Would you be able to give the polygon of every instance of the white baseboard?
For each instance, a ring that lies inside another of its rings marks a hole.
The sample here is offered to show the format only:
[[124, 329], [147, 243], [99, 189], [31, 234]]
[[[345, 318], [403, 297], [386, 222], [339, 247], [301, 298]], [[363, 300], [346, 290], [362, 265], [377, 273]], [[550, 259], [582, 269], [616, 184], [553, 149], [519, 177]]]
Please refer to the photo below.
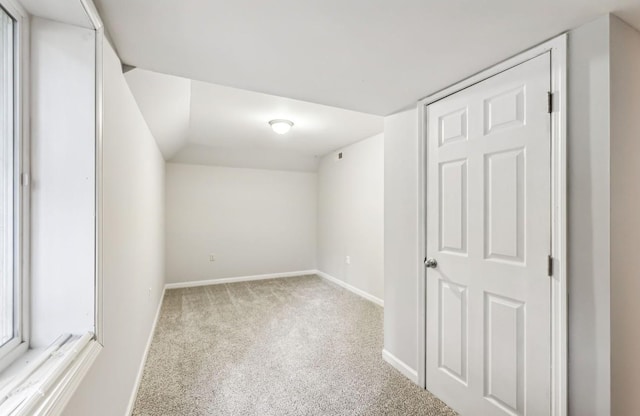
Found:
[[410, 380], [416, 384], [418, 384], [418, 375], [417, 371], [413, 369], [385, 349], [383, 349], [382, 354], [383, 359], [389, 364]]
[[135, 382], [133, 391], [128, 404], [127, 411], [126, 415], [131, 415], [133, 412], [135, 403], [139, 389], [142, 379], [144, 369], [155, 331], [158, 322], [166, 291], [166, 284], [165, 287], [160, 298], [155, 317], [152, 326], [145, 348], [141, 362], [138, 371]]
[[185, 288], [189, 287], [206, 286], [210, 285], [230, 283], [269, 279], [300, 276], [317, 274], [317, 270], [304, 270], [302, 271], [286, 272], [280, 273], [264, 274], [248, 276], [214, 279], [173, 283], [169, 283], [165, 285], [165, 289]]
[[338, 285], [380, 306], [384, 306], [383, 300], [372, 295], [322, 271], [316, 270], [304, 270], [298, 271], [245, 276], [204, 280], [173, 283], [167, 283], [164, 289], [171, 289], [204, 286], [219, 284], [242, 282], [260, 280], [289, 277], [295, 277], [307, 275], [317, 275]]
[[315, 274], [340, 286], [380, 306], [384, 307], [384, 301], [381, 299], [372, 295], [341, 280], [322, 271], [316, 270]]

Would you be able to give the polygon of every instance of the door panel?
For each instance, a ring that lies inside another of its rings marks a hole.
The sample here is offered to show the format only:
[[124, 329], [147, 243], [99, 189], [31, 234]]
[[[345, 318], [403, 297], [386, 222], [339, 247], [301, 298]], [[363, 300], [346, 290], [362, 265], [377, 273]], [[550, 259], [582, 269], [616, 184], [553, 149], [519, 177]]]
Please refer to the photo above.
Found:
[[486, 155], [484, 163], [485, 169], [485, 193], [484, 197], [485, 203], [485, 259], [498, 259], [520, 263], [524, 263], [524, 232], [525, 228], [524, 207], [524, 196], [525, 180], [524, 175], [525, 153], [523, 148]]
[[465, 160], [459, 160], [441, 164], [440, 169], [441, 189], [447, 189], [446, 194], [441, 195], [440, 224], [440, 250], [451, 253], [466, 254], [466, 244], [467, 234], [466, 230], [467, 216], [467, 194], [466, 187], [467, 177]]
[[465, 287], [449, 282], [440, 280], [440, 313], [439, 317], [441, 334], [440, 332], [439, 361], [439, 367], [448, 372], [450, 376], [457, 379], [463, 383], [467, 384], [467, 356], [468, 352], [467, 335], [467, 292]]
[[523, 414], [524, 404], [524, 303], [517, 300], [486, 293], [485, 298], [485, 345], [484, 358], [485, 378], [485, 396], [491, 400], [497, 406], [506, 408], [516, 414]]
[[501, 93], [491, 98], [484, 100], [484, 133], [487, 135], [499, 130], [514, 127], [522, 127], [525, 123], [525, 86], [523, 85], [512, 90]]
[[439, 130], [440, 144], [443, 145], [456, 141], [465, 140], [467, 139], [467, 109], [463, 108], [440, 117], [439, 120], [440, 132]]
[[550, 87], [550, 55], [546, 53], [432, 104], [427, 107], [427, 256], [437, 259], [438, 267], [427, 269], [427, 388], [463, 415], [544, 415], [550, 413], [551, 313], [550, 295], [551, 288], [547, 270], [551, 233], [550, 144], [550, 119], [547, 109], [547, 93]]

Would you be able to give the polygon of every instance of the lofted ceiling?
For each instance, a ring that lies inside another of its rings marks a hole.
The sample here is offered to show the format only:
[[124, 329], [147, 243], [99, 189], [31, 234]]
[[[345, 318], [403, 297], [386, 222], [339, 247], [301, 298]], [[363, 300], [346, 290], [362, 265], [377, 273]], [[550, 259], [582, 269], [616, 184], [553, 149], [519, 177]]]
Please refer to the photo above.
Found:
[[[166, 160], [174, 162], [252, 168], [316, 171], [319, 157], [339, 148], [382, 132], [383, 128], [383, 117], [375, 115], [207, 83], [135, 68], [126, 73], [125, 77], [144, 117]], [[274, 119], [288, 119], [294, 122], [294, 126], [290, 132], [284, 135], [277, 135], [267, 122]]]
[[138, 69], [125, 73], [125, 77], [143, 115], [164, 157], [168, 160], [185, 145], [188, 133], [190, 115], [191, 81], [187, 79]]
[[612, 12], [636, 27], [640, 27], [640, 1], [636, 0], [400, 0], [277, 0], [267, 1], [245, 0], [95, 0], [120, 56], [125, 63], [150, 70], [233, 87], [381, 115], [387, 115], [413, 104], [421, 98], [560, 33], [578, 26], [607, 12]]

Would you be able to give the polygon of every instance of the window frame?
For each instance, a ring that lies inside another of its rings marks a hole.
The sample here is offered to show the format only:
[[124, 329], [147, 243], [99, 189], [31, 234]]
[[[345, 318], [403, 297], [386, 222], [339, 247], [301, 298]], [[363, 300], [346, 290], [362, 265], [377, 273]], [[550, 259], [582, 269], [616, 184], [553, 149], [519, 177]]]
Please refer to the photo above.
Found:
[[30, 298], [29, 285], [29, 250], [30, 246], [29, 235], [30, 184], [29, 157], [29, 107], [28, 103], [29, 33], [29, 19], [26, 10], [17, 2], [13, 0], [0, 0], [0, 6], [14, 21], [14, 63], [14, 75], [13, 79], [14, 89], [14, 144], [13, 148], [14, 164], [13, 168], [14, 198], [13, 226], [14, 230], [14, 248], [13, 252], [14, 286], [15, 299], [14, 312], [15, 337], [0, 348], [0, 371], [9, 366], [14, 360], [28, 349], [30, 336], [29, 325]]

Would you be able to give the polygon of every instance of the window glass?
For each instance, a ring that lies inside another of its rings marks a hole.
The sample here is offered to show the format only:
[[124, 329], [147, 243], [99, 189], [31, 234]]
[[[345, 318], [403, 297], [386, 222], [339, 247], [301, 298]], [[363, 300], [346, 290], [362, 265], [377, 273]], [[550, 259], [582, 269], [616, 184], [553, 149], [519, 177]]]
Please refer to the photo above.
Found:
[[14, 271], [14, 243], [15, 239], [14, 222], [14, 135], [15, 102], [14, 95], [14, 20], [0, 7], [0, 346], [5, 345], [17, 335], [16, 326], [16, 279]]

